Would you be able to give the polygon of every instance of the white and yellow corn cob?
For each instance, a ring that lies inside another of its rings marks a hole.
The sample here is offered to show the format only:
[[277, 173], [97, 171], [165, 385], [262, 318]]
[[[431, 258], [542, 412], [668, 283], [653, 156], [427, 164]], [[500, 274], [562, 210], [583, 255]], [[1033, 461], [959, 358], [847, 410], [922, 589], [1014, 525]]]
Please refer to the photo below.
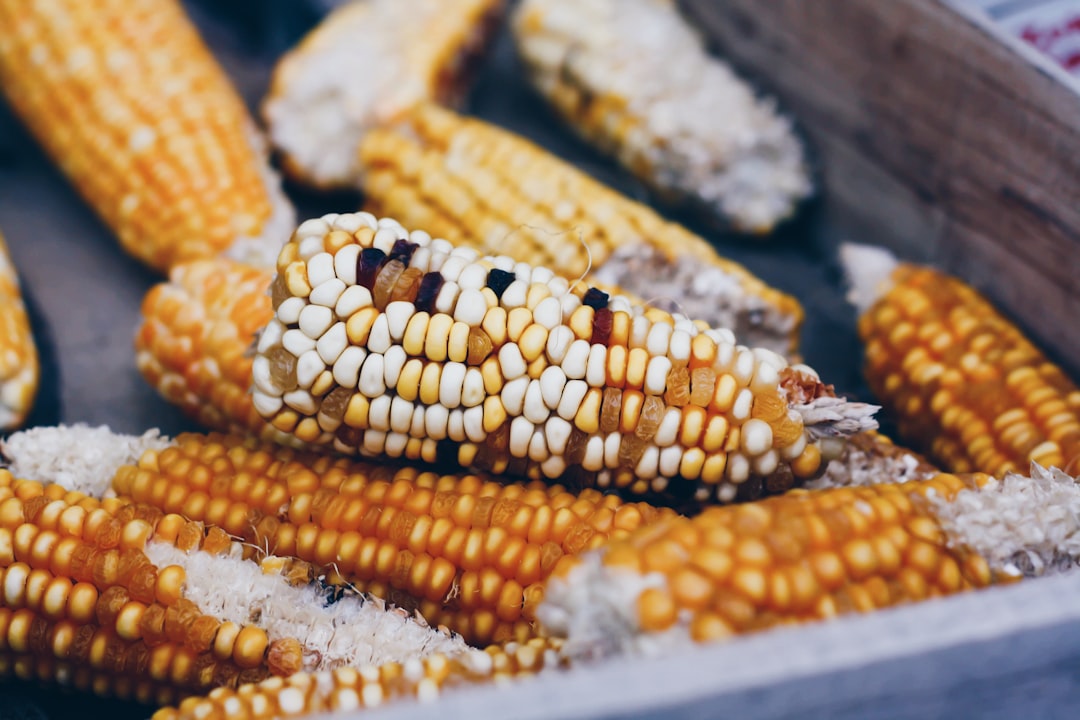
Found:
[[749, 499], [785, 489], [823, 471], [822, 439], [872, 429], [874, 407], [837, 399], [810, 368], [790, 365], [775, 352], [738, 345], [732, 332], [614, 296], [504, 256], [487, 256], [367, 213], [326, 216], [304, 222], [282, 250], [272, 291], [275, 315], [260, 335], [253, 370], [255, 409], [276, 428], [310, 444], [371, 456], [401, 457], [546, 479], [580, 476], [584, 482], [695, 501]]
[[21, 293], [18, 276], [7, 249], [4, 239], [0, 234], [0, 430], [12, 429], [22, 424], [31, 410], [37, 392], [40, 372], [37, 351]]
[[653, 210], [599, 183], [580, 170], [521, 137], [483, 121], [428, 104], [417, 106], [395, 126], [372, 130], [362, 141], [360, 153], [366, 208], [376, 215], [393, 217], [410, 226], [426, 228], [432, 234], [486, 253], [505, 255], [529, 264], [546, 266], [568, 278], [583, 278], [619, 287], [661, 308], [733, 330], [741, 342], [787, 354], [795, 352], [803, 313], [796, 299], [765, 284], [741, 265], [721, 257], [705, 239], [659, 217]]
[[616, 158], [632, 172], [668, 199], [687, 202], [740, 232], [766, 234], [791, 214], [812, 189], [807, 159], [790, 121], [778, 112], [772, 99], [758, 97], [726, 64], [708, 54], [699, 35], [684, 21], [672, 0], [523, 0], [513, 16], [514, 39], [535, 87], [579, 133]]
[[34, 0], [0, 0], [0, 88], [13, 108], [84, 197], [116, 234], [122, 246], [137, 258], [162, 272], [180, 260], [222, 253], [259, 264], [270, 264], [293, 225], [292, 209], [280, 189], [248, 111], [177, 0]]
[[297, 179], [319, 187], [355, 185], [360, 170], [354, 150], [368, 130], [394, 119], [420, 101], [432, 101], [456, 107], [463, 99], [472, 66], [503, 11], [503, 0], [355, 0], [334, 11], [294, 49], [278, 62], [263, 109], [272, 143], [283, 154], [285, 170]]

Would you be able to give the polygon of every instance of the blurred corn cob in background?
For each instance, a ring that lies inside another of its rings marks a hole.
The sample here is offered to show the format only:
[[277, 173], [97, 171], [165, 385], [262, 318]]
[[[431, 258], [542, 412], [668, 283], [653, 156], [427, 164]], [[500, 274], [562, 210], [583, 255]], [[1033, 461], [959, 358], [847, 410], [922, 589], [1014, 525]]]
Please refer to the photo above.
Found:
[[614, 157], [667, 200], [686, 203], [740, 232], [763, 235], [792, 214], [813, 189], [807, 159], [790, 121], [778, 112], [772, 99], [760, 97], [724, 63], [708, 54], [698, 33], [684, 21], [672, 0], [524, 0], [514, 12], [513, 28], [517, 46], [535, 87], [577, 132]]
[[363, 136], [373, 127], [392, 121], [418, 102], [431, 101], [456, 107], [463, 101], [474, 66], [502, 15], [504, 0], [355, 0], [332, 11], [297, 47], [279, 59], [263, 109], [272, 143], [283, 154], [285, 171], [299, 180], [320, 187], [355, 187], [359, 170], [354, 152]]
[[1057, 470], [1034, 466], [1032, 478], [1011, 474], [999, 481], [984, 475], [939, 475], [925, 481], [809, 491], [802, 490], [744, 505], [708, 508], [696, 517], [664, 520], [562, 565], [548, 584], [538, 615], [547, 632], [566, 641], [562, 651], [570, 661], [626, 653], [657, 653], [692, 642], [714, 641], [783, 624], [826, 619], [941, 596], [1072, 567], [1080, 555], [1080, 492], [1075, 479]]
[[742, 266], [721, 257], [707, 241], [598, 182], [571, 165], [512, 132], [429, 104], [418, 106], [397, 125], [371, 130], [362, 140], [360, 152], [365, 207], [377, 216], [388, 216], [457, 244], [554, 270], [562, 276], [615, 285], [663, 309], [733, 330], [740, 342], [788, 355], [796, 350], [803, 311], [796, 299], [766, 285]]
[[2, 235], [0, 235], [0, 431], [17, 427], [23, 423], [31, 410], [37, 393], [40, 372], [37, 351], [20, 288], [19, 278]]
[[180, 260], [221, 254], [268, 266], [292, 228], [294, 214], [266, 160], [262, 141], [245, 106], [176, 0], [51, 0], [29, 3], [18, 0], [0, 0], [0, 88], [16, 113], [131, 254], [161, 272]]
[[1008, 472], [1026, 472], [1032, 461], [1076, 474], [1080, 460], [1080, 389], [1017, 328], [972, 287], [935, 269], [900, 262], [885, 249], [847, 244], [841, 251], [852, 289], [850, 297], [860, 313], [859, 334], [866, 345], [865, 374], [874, 393], [896, 419], [900, 435], [952, 472], [983, 472], [999, 477]]
[[505, 256], [488, 257], [367, 213], [326, 216], [304, 222], [283, 249], [271, 293], [276, 315], [261, 333], [252, 369], [255, 409], [275, 427], [309, 444], [374, 457], [400, 457], [541, 479], [562, 478], [687, 502], [744, 500], [784, 490], [825, 470], [821, 443], [875, 427], [874, 407], [837, 398], [809, 367], [792, 365], [772, 351], [737, 345], [734, 334], [577, 283]]

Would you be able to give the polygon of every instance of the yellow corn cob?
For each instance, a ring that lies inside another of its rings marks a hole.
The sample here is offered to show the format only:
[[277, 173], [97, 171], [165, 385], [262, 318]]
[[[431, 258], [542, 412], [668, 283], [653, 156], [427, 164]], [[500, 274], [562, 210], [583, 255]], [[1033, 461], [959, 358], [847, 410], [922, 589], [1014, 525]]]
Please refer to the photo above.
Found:
[[559, 664], [557, 640], [536, 638], [525, 643], [514, 642], [487, 648], [485, 657], [470, 656], [466, 662], [436, 654], [425, 659], [376, 667], [345, 668], [317, 675], [298, 673], [286, 679], [272, 679], [250, 686], [216, 689], [204, 698], [188, 698], [176, 708], [164, 708], [153, 715], [153, 720], [193, 720], [211, 717], [221, 720], [248, 720], [354, 710], [379, 707], [389, 701], [406, 698], [430, 701], [451, 688], [531, 675]]
[[900, 435], [932, 456], [944, 468], [956, 472], [977, 471], [999, 476], [1007, 472], [1025, 472], [1032, 461], [1075, 472], [1080, 462], [1080, 389], [976, 290], [956, 278], [930, 268], [901, 263], [882, 249], [848, 246], [845, 257], [860, 312], [859, 333], [866, 346], [865, 373], [873, 391], [896, 418]]
[[18, 278], [2, 235], [0, 235], [0, 430], [10, 429], [21, 425], [30, 411], [37, 393], [39, 377], [39, 365], [36, 347], [23, 301]]
[[263, 264], [271, 262], [292, 223], [292, 212], [269, 168], [248, 111], [176, 0], [53, 0], [29, 3], [18, 0], [1, 0], [0, 9], [0, 87], [14, 109], [85, 198], [112, 229], [127, 252], [162, 271], [179, 260], [223, 253]]
[[474, 475], [442, 476], [409, 468], [394, 468], [310, 455], [234, 437], [183, 435], [169, 449], [147, 452], [137, 465], [119, 469], [112, 486], [121, 496], [221, 528], [266, 553], [299, 558], [353, 591], [369, 592], [394, 600], [398, 606], [416, 608], [428, 621], [448, 627], [476, 645], [535, 636], [534, 612], [544, 580], [561, 560], [672, 512], [637, 503], [627, 504], [589, 489], [573, 495], [561, 487], [506, 485]]
[[771, 99], [761, 98], [724, 63], [708, 55], [698, 34], [681, 18], [673, 0], [524, 0], [517, 8], [512, 24], [518, 49], [535, 87], [580, 134], [614, 157], [668, 200], [687, 202], [738, 231], [764, 235], [793, 213], [798, 205], [813, 190], [807, 161], [789, 120], [778, 113]]
[[777, 353], [735, 345], [733, 334], [587, 287], [502, 256], [479, 258], [476, 251], [403, 228], [394, 221], [361, 214], [328, 216], [303, 223], [282, 251], [272, 292], [276, 315], [261, 334], [252, 370], [255, 408], [277, 428], [313, 445], [372, 456], [406, 457], [541, 479], [575, 478], [640, 494], [653, 493], [683, 501], [750, 499], [786, 488], [823, 470], [820, 439], [873, 428], [873, 407], [839, 400], [806, 366], [789, 366]]
[[136, 364], [143, 377], [166, 399], [178, 405], [190, 416], [209, 428], [250, 434], [288, 444], [290, 436], [277, 430], [260, 417], [252, 405], [250, 392], [252, 360], [250, 349], [258, 330], [272, 318], [273, 310], [268, 292], [272, 279], [272, 272], [221, 258], [179, 264], [170, 271], [170, 281], [154, 286], [144, 298], [141, 310], [142, 321], [135, 338]]
[[417, 102], [430, 101], [456, 106], [463, 101], [472, 67], [502, 14], [503, 0], [364, 0], [346, 4], [332, 13], [295, 48], [278, 62], [263, 109], [272, 143], [283, 153], [285, 169], [295, 178], [317, 186], [355, 186], [359, 172], [354, 151], [367, 130], [395, 119]]
[[546, 631], [564, 639], [567, 658], [596, 657], [623, 652], [647, 652], [692, 641], [711, 641], [788, 623], [821, 620], [978, 588], [1074, 564], [1079, 530], [1080, 491], [1073, 477], [1034, 465], [1033, 479], [1011, 474], [1002, 482], [985, 475], [958, 476], [942, 474], [925, 481], [809, 491], [800, 490], [747, 505], [709, 508], [695, 518], [670, 518], [563, 564], [549, 582], [538, 614]]
[[619, 286], [625, 291], [650, 301], [654, 306], [733, 330], [741, 342], [787, 355], [795, 350], [803, 311], [795, 299], [768, 286], [742, 266], [721, 257], [703, 238], [664, 220], [647, 207], [625, 197], [525, 139], [477, 119], [467, 118], [430, 104], [417, 106], [399, 125], [371, 130], [362, 142], [360, 151], [366, 207], [376, 215], [394, 217], [407, 226], [423, 228], [456, 244], [554, 270], [561, 275]]

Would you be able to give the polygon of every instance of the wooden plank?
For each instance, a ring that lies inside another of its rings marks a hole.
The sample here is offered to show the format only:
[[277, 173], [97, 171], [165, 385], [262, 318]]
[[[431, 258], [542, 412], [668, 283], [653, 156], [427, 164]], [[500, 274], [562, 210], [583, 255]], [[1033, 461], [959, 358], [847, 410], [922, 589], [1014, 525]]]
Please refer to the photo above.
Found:
[[1080, 334], [1061, 332], [1068, 318], [1075, 318], [1080, 300], [1080, 89], [1064, 72], [1007, 37], [988, 21], [960, 11], [940, 0], [769, 0], [679, 0], [684, 11], [699, 25], [724, 56], [781, 98], [805, 130], [821, 166], [826, 214], [850, 238], [883, 244], [910, 258], [936, 262], [976, 284], [1075, 371], [1080, 370]]

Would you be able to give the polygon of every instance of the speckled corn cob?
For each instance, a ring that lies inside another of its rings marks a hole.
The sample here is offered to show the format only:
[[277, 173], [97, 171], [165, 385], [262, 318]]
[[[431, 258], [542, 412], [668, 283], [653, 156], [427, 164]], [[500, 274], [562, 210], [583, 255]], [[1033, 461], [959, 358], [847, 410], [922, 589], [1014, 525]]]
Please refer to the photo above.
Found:
[[733, 330], [741, 342], [787, 355], [796, 349], [803, 310], [795, 299], [768, 286], [742, 266], [723, 258], [704, 239], [675, 224], [666, 222], [648, 207], [628, 199], [523, 138], [489, 124], [431, 105], [420, 105], [396, 126], [372, 130], [363, 140], [360, 151], [366, 207], [376, 215], [393, 217], [409, 227], [418, 227], [454, 243], [551, 269], [564, 276], [615, 285], [650, 302], [653, 306]]
[[653, 652], [691, 642], [713, 641], [782, 624], [826, 619], [969, 590], [1073, 565], [1080, 549], [1080, 491], [1073, 477], [1034, 465], [1032, 478], [1011, 474], [1001, 481], [982, 475], [938, 475], [927, 481], [811, 491], [797, 490], [782, 496], [740, 506], [709, 508], [695, 518], [672, 517], [562, 565], [549, 582], [538, 614], [547, 632], [567, 640], [563, 650], [569, 658], [592, 658], [624, 652]]
[[31, 410], [37, 392], [39, 377], [39, 365], [36, 347], [23, 301], [18, 278], [2, 235], [0, 235], [0, 430], [10, 429], [21, 425]]
[[141, 324], [135, 336], [136, 364], [143, 377], [165, 398], [181, 407], [184, 412], [209, 428], [249, 434], [287, 444], [292, 436], [277, 430], [260, 417], [253, 407], [250, 393], [252, 360], [250, 349], [258, 330], [271, 320], [273, 312], [268, 291], [273, 276], [271, 272], [221, 258], [179, 264], [171, 270], [169, 281], [154, 286], [144, 298], [141, 309]]
[[473, 475], [447, 475], [304, 454], [233, 437], [182, 435], [167, 450], [146, 453], [137, 465], [119, 469], [112, 486], [121, 496], [221, 528], [265, 553], [300, 558], [354, 592], [370, 592], [416, 610], [431, 623], [446, 626], [476, 645], [536, 636], [534, 612], [545, 580], [562, 560], [672, 512], [586, 490], [573, 495], [561, 487], [509, 485]]
[[355, 151], [366, 131], [395, 119], [417, 102], [430, 101], [456, 106], [463, 100], [471, 69], [502, 14], [503, 0], [364, 0], [346, 4], [332, 13], [293, 50], [279, 60], [263, 109], [272, 143], [282, 152], [286, 170], [297, 179], [318, 186], [355, 186], [359, 172]]
[[1000, 476], [1007, 472], [1025, 472], [1032, 461], [1076, 472], [1080, 458], [1080, 388], [977, 291], [960, 280], [930, 268], [900, 263], [884, 250], [850, 245], [845, 251], [845, 261], [855, 289], [853, 298], [860, 310], [859, 333], [866, 346], [865, 374], [874, 392], [896, 419], [901, 436], [933, 457], [944, 468], [957, 472], [978, 471]]
[[193, 720], [211, 717], [220, 720], [249, 720], [376, 708], [394, 700], [408, 698], [430, 703], [443, 692], [456, 687], [522, 677], [559, 665], [557, 641], [537, 638], [524, 643], [514, 642], [487, 648], [485, 655], [470, 655], [467, 662], [436, 654], [425, 659], [374, 667], [346, 668], [319, 674], [298, 673], [286, 679], [277, 678], [233, 689], [223, 688], [212, 691], [206, 698], [190, 698], [175, 708], [164, 708], [154, 715], [153, 720]]
[[410, 233], [394, 221], [360, 213], [305, 221], [282, 251], [272, 292], [275, 316], [260, 336], [253, 368], [255, 407], [271, 424], [309, 444], [376, 457], [402, 457], [534, 478], [571, 478], [640, 495], [654, 493], [694, 501], [746, 499], [784, 490], [824, 469], [819, 443], [823, 436], [841, 437], [873, 426], [873, 407], [836, 399], [809, 368], [789, 365], [774, 352], [737, 345], [732, 333], [599, 291], [503, 256], [487, 257], [418, 231]]
[[613, 156], [637, 176], [669, 200], [687, 202], [740, 232], [765, 234], [794, 212], [798, 205], [813, 189], [806, 157], [789, 120], [778, 113], [772, 100], [760, 97], [723, 62], [708, 55], [697, 32], [682, 19], [672, 0], [523, 0], [513, 18], [514, 36], [534, 86], [580, 134]]
[[265, 265], [271, 262], [292, 224], [292, 212], [269, 168], [248, 111], [176, 0], [52, 0], [28, 3], [18, 0], [1, 0], [0, 9], [0, 88], [13, 108], [84, 197], [112, 229], [127, 252], [162, 271], [179, 260], [223, 253]]

